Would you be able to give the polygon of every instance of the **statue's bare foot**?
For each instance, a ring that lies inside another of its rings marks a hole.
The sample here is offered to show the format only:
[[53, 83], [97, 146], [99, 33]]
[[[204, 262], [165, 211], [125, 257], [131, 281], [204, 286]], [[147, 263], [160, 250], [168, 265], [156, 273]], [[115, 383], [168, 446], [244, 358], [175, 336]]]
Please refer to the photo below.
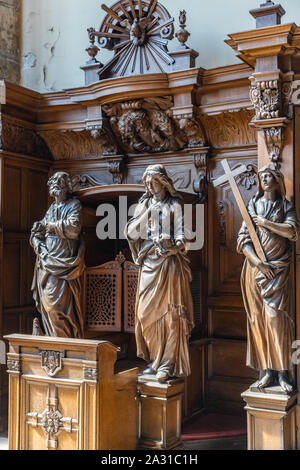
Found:
[[279, 384], [281, 388], [285, 393], [290, 394], [293, 392], [294, 388], [292, 384], [290, 382], [287, 376], [286, 372], [279, 372], [278, 374], [278, 378]]
[[257, 388], [262, 389], [266, 388], [272, 385], [274, 379], [273, 374], [274, 373], [270, 370], [266, 370], [265, 373], [262, 378], [257, 381], [256, 384]]

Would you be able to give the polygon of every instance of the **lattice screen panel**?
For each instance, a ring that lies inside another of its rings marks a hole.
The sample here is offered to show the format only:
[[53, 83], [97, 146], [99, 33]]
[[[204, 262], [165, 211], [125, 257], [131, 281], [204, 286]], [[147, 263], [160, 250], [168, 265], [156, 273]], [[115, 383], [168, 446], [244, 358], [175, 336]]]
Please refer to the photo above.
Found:
[[85, 310], [86, 314], [87, 327], [89, 330], [104, 331], [111, 331], [120, 332], [122, 329], [121, 309], [122, 310], [121, 298], [122, 284], [122, 268], [118, 262], [111, 262], [95, 268], [89, 268], [86, 270], [85, 287], [85, 292], [86, 306]]
[[130, 262], [125, 262], [124, 265], [123, 275], [124, 285], [124, 331], [132, 334], [135, 330], [135, 312], [136, 296], [138, 281], [139, 272], [139, 268], [134, 264]]

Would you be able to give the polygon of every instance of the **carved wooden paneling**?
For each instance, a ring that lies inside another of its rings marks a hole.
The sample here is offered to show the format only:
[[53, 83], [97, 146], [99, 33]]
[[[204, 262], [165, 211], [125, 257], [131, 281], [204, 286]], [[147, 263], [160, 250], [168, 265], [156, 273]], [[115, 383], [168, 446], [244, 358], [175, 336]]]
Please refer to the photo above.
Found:
[[118, 262], [109, 262], [101, 266], [87, 269], [85, 275], [85, 307], [87, 328], [90, 330], [101, 331], [121, 331], [122, 325], [121, 314], [122, 310], [122, 306], [120, 294], [122, 287], [122, 268]]
[[244, 415], [246, 424], [246, 418], [244, 408], [244, 403], [241, 397], [241, 393], [248, 389], [253, 382], [253, 378], [240, 378], [216, 376], [208, 381], [208, 398], [209, 396], [208, 410], [215, 412], [235, 414]]
[[74, 132], [72, 131], [61, 132], [57, 131], [42, 131], [41, 136], [49, 147], [53, 156], [56, 161], [65, 160], [78, 160], [99, 157], [103, 154], [105, 145], [107, 142], [106, 136], [99, 136], [98, 138], [94, 138], [88, 130]]
[[3, 220], [4, 230], [19, 230], [21, 221], [21, 208], [22, 186], [22, 170], [19, 168], [6, 165], [4, 169], [4, 179], [3, 198]]
[[190, 357], [191, 375], [185, 379], [185, 389], [183, 403], [183, 417], [189, 417], [194, 413], [204, 408], [206, 403], [207, 381], [207, 343], [196, 341], [191, 343], [190, 344]]
[[[208, 243], [213, 244], [212, 259], [210, 259], [210, 287], [212, 295], [217, 295], [221, 293], [240, 293], [240, 285], [239, 281], [243, 259], [243, 257], [236, 252], [236, 244], [237, 236], [243, 220], [230, 187], [229, 182], [225, 182], [215, 190], [215, 200], [214, 209], [210, 214], [210, 230], [211, 236]], [[242, 196], [246, 204], [257, 190], [256, 173], [256, 161], [243, 158], [230, 161], [231, 168], [234, 169], [243, 164], [247, 166], [248, 171], [239, 177], [237, 181]], [[223, 174], [221, 163], [217, 160], [215, 170], [211, 173], [214, 180]]]
[[18, 121], [2, 115], [0, 126], [0, 149], [23, 155], [36, 156], [34, 157], [43, 158], [49, 160], [52, 158], [49, 150], [42, 138], [38, 135], [36, 131], [29, 127], [19, 125]]
[[200, 116], [200, 119], [205, 131], [207, 139], [207, 143], [216, 147], [229, 147], [257, 143], [257, 138], [255, 130], [248, 126], [255, 114], [252, 109], [243, 109], [238, 111], [221, 113], [214, 115], [204, 115]]
[[[208, 279], [209, 283], [208, 312], [209, 334], [213, 339], [208, 352], [209, 371], [208, 392], [209, 409], [218, 412], [243, 413], [243, 406], [239, 393], [247, 388], [250, 382], [256, 377], [256, 373], [246, 367], [246, 340], [247, 334], [246, 317], [241, 296], [240, 277], [243, 261], [243, 256], [239, 255], [236, 250], [237, 236], [242, 223], [242, 218], [234, 197], [228, 182], [224, 182], [210, 193], [210, 199], [208, 222]], [[241, 164], [247, 166], [247, 171], [235, 179], [246, 205], [258, 188], [256, 180], [257, 160], [252, 148], [231, 151], [216, 151], [211, 163], [211, 180], [218, 178], [225, 173], [220, 161], [224, 158], [228, 158], [231, 170], [237, 169]], [[234, 141], [240, 144], [240, 135], [235, 136]], [[220, 145], [226, 144], [220, 140]], [[232, 394], [229, 393], [232, 384]], [[231, 140], [228, 145], [233, 145]], [[250, 142], [246, 140], [245, 144]]]
[[191, 292], [193, 301], [194, 311], [194, 320], [195, 326], [199, 326], [199, 325], [203, 324], [203, 320], [202, 313], [203, 315], [202, 302], [202, 291], [201, 286], [202, 288], [201, 275], [201, 271], [193, 271], [192, 275], [193, 277], [191, 284]]
[[130, 333], [134, 333], [135, 329], [135, 313], [136, 297], [138, 282], [139, 272], [139, 268], [133, 263], [129, 262], [125, 262], [123, 272], [124, 296], [124, 331]]
[[13, 242], [11, 243], [5, 243], [4, 246], [5, 257], [4, 258], [4, 272], [5, 274], [3, 279], [4, 285], [4, 296], [3, 303], [4, 307], [12, 307], [20, 305], [21, 272], [20, 271], [20, 242]]
[[243, 308], [237, 308], [233, 306], [231, 307], [220, 307], [210, 308], [208, 313], [209, 319], [210, 335], [217, 338], [241, 338], [246, 339], [247, 328], [246, 325], [246, 316], [245, 312]]
[[242, 378], [256, 378], [257, 376], [256, 372], [251, 369], [246, 367], [246, 359], [247, 343], [246, 341], [238, 340], [214, 339], [210, 347], [212, 348], [212, 354], [210, 362], [209, 377], [220, 376]]
[[28, 185], [26, 193], [27, 193], [28, 200], [27, 213], [28, 211], [27, 220], [27, 227], [30, 231], [35, 221], [40, 220], [44, 217], [44, 208], [47, 207], [48, 201], [47, 189], [47, 185], [48, 175], [43, 172], [31, 170], [28, 170]]
[[[4, 269], [3, 284], [3, 305], [5, 309], [3, 323], [5, 332], [14, 328], [13, 332], [28, 332], [28, 321], [31, 322], [33, 301], [31, 290], [35, 255], [29, 244], [30, 231], [33, 221], [41, 219], [46, 209], [48, 200], [47, 195], [47, 166], [37, 160], [32, 162], [30, 158], [9, 156], [4, 159], [4, 176], [1, 189], [3, 200], [4, 253], [3, 260]], [[18, 307], [17, 315], [13, 315], [11, 320], [6, 308]], [[30, 305], [31, 311], [27, 322], [26, 309]]]
[[[81, 388], [80, 384], [76, 385], [70, 385], [66, 388], [59, 384], [38, 383], [25, 379], [21, 379], [22, 413], [25, 419], [21, 425], [22, 429], [21, 449], [33, 450], [37, 449], [52, 450], [56, 450], [59, 444], [60, 450], [78, 450], [80, 447], [79, 443], [80, 435], [79, 422], [80, 424], [80, 409], [78, 405], [80, 402]], [[60, 433], [60, 440], [57, 439]]]

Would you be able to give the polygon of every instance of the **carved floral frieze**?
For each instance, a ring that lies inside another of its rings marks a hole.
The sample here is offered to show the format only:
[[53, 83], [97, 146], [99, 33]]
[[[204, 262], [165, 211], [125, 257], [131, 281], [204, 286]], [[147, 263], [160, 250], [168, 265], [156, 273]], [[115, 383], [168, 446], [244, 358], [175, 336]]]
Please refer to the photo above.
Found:
[[8, 359], [7, 362], [7, 372], [15, 372], [19, 373], [21, 370], [21, 365], [20, 360]]
[[256, 144], [257, 138], [255, 130], [248, 125], [254, 117], [254, 111], [251, 109], [240, 109], [242, 110], [231, 112], [226, 112], [214, 115], [201, 115], [200, 120], [205, 131], [207, 139], [207, 144], [217, 148], [243, 145]]
[[[107, 143], [107, 137], [100, 134], [96, 128], [91, 130], [77, 131], [65, 131], [53, 130], [40, 132], [41, 136], [51, 150], [53, 157], [56, 161], [65, 160], [76, 160], [96, 158], [100, 158], [105, 152], [105, 146]], [[98, 136], [94, 136], [96, 132]]]
[[3, 150], [18, 154], [32, 156], [50, 160], [52, 157], [48, 147], [41, 137], [32, 129], [24, 127], [13, 122], [8, 121], [5, 116], [1, 116], [0, 121], [0, 150]]
[[283, 117], [290, 119], [293, 117], [293, 107], [291, 102], [292, 90], [292, 81], [290, 76], [287, 77], [289, 78], [272, 80], [257, 80], [252, 77], [252, 83], [250, 89], [250, 98], [255, 110], [255, 117], [254, 121], [277, 119]]
[[280, 116], [280, 82], [277, 80], [272, 80], [268, 81], [257, 81], [253, 82], [250, 91], [250, 98], [254, 107], [256, 114], [255, 119], [258, 120], [266, 119], [279, 118]]
[[103, 115], [99, 116], [99, 124], [87, 127], [80, 131], [42, 130], [40, 134], [47, 144], [55, 160], [70, 160], [101, 159], [105, 157], [108, 164], [108, 171], [112, 173], [114, 183], [122, 183], [124, 176], [124, 156], [132, 154], [139, 154], [158, 153], [211, 146], [217, 148], [256, 144], [257, 138], [255, 130], [249, 126], [254, 114], [253, 109], [242, 109], [238, 111], [221, 113], [216, 115], [201, 115], [196, 107], [191, 114], [173, 115], [174, 102], [172, 96], [165, 96], [161, 97], [152, 97], [102, 105]]

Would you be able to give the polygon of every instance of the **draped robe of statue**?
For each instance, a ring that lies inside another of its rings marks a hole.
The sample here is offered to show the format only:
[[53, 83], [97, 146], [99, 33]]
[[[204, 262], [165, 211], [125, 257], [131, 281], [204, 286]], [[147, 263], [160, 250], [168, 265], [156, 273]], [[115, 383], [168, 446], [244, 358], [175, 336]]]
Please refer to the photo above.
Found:
[[[169, 375], [178, 377], [190, 375], [189, 351], [188, 347], [190, 335], [194, 325], [193, 320], [193, 305], [190, 287], [192, 276], [187, 256], [182, 252], [169, 256], [162, 256], [157, 253], [157, 245], [150, 232], [149, 227], [147, 239], [140, 237], [133, 239], [129, 235], [132, 225], [138, 222], [142, 216], [152, 203], [152, 198], [146, 198], [138, 204], [134, 217], [128, 224], [125, 231], [132, 253], [134, 262], [141, 267], [138, 284], [136, 306], [136, 332], [137, 353], [139, 357], [152, 362], [152, 368], [156, 371], [168, 371]], [[170, 244], [180, 240], [185, 243], [182, 218], [178, 220], [176, 213], [180, 205], [177, 198], [168, 195], [164, 201], [154, 205], [168, 207], [167, 211], [163, 210], [159, 219], [159, 230], [166, 241], [169, 235], [163, 233], [163, 219], [170, 214], [171, 225], [172, 229]], [[174, 225], [174, 217], [177, 217], [176, 229]]]
[[[80, 238], [81, 228], [81, 204], [77, 199], [71, 198], [66, 201], [59, 203], [54, 202], [39, 225], [45, 228], [43, 235], [39, 230], [32, 229], [31, 244], [35, 250], [37, 256], [32, 287], [34, 299], [38, 310], [41, 314], [46, 335], [51, 336], [77, 338], [83, 338], [84, 322], [81, 301], [81, 276], [84, 270], [84, 246]], [[55, 233], [46, 233], [47, 222], [55, 222]]]
[[[294, 325], [291, 316], [291, 288], [290, 269], [292, 253], [292, 241], [297, 241], [297, 220], [296, 213], [291, 203], [281, 196], [275, 201], [267, 200], [263, 197], [255, 197], [250, 200], [248, 210], [251, 216], [259, 215], [275, 223], [289, 224], [294, 230], [294, 236], [291, 241], [278, 235], [263, 227], [258, 227], [257, 232], [268, 262], [276, 267], [274, 279], [269, 279], [246, 258], [244, 264], [241, 277], [242, 292], [248, 319], [248, 333], [247, 366], [261, 371], [269, 369], [276, 371], [286, 371], [291, 369], [292, 346]], [[245, 246], [252, 242], [244, 222], [239, 233], [237, 251], [242, 254]]]

